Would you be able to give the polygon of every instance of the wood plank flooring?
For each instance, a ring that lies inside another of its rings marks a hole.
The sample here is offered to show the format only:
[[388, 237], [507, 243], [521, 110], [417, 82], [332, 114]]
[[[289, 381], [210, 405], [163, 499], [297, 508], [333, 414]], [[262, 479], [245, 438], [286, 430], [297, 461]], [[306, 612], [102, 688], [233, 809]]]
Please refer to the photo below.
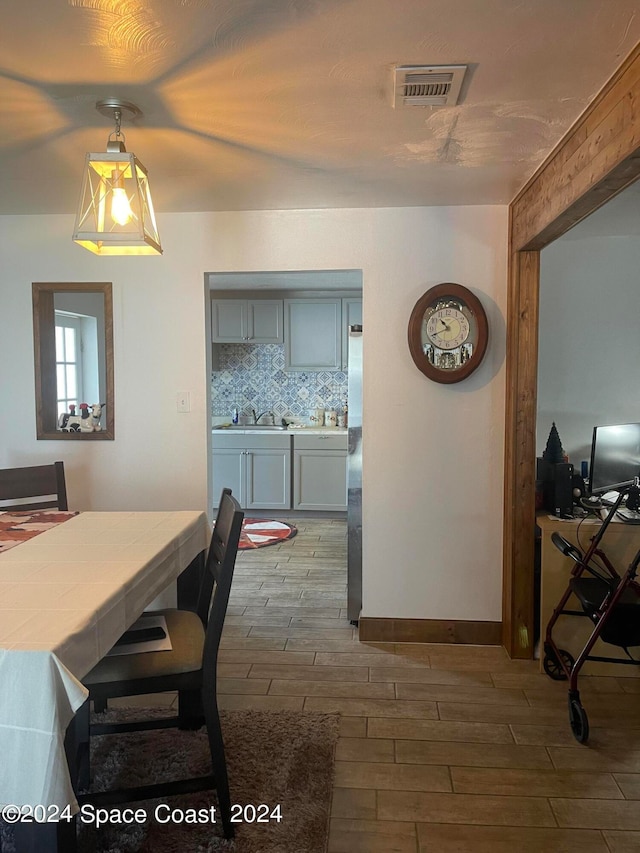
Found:
[[356, 631], [346, 619], [346, 523], [341, 520], [292, 519], [300, 533], [282, 544], [239, 553], [219, 660], [219, 703], [221, 708], [298, 709], [341, 714], [328, 853], [512, 853], [626, 853], [640, 848], [640, 681], [626, 677], [580, 679], [580, 689], [592, 730], [589, 747], [577, 744], [569, 730], [566, 684], [554, 682], [538, 672], [538, 661], [511, 661], [499, 647], [359, 643]]

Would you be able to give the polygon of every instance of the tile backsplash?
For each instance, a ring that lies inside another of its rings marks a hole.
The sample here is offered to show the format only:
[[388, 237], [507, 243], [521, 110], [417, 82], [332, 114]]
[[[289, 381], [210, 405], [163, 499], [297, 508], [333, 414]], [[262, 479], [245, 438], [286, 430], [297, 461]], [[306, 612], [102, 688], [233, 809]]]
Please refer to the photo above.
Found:
[[250, 414], [252, 408], [258, 413], [271, 410], [277, 419], [289, 416], [306, 419], [310, 409], [317, 408], [341, 410], [347, 398], [347, 373], [343, 371], [285, 371], [284, 344], [219, 344], [219, 367], [212, 372], [212, 417], [230, 417], [235, 407], [241, 414]]

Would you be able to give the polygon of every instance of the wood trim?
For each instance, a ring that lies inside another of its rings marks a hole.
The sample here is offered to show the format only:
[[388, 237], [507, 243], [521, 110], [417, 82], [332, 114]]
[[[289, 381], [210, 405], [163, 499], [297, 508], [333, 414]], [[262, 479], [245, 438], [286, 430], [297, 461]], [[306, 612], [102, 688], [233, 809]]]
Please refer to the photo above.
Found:
[[503, 644], [512, 657], [530, 658], [533, 653], [533, 630], [535, 440], [537, 408], [537, 366], [539, 259], [540, 250], [604, 204], [640, 176], [640, 48], [639, 44], [512, 202], [509, 213], [509, 273], [507, 310], [505, 436], [505, 475], [503, 553], [504, 565], [503, 604]]
[[490, 645], [500, 645], [502, 628], [500, 622], [462, 621], [423, 619], [404, 619], [364, 617], [359, 620], [359, 641], [364, 642], [431, 643]]
[[506, 418], [512, 429], [506, 429], [505, 486], [504, 503], [505, 528], [504, 532], [503, 643], [512, 657], [531, 657], [534, 633], [534, 567], [535, 487], [537, 362], [539, 267], [539, 252], [511, 253], [510, 268], [508, 313]]
[[640, 43], [605, 86], [530, 180], [511, 203], [512, 217], [511, 241], [513, 250], [542, 248], [599, 207], [640, 176]]
[[[113, 307], [112, 284], [108, 282], [33, 282], [32, 286], [36, 412], [36, 433], [38, 440], [86, 441], [113, 440], [115, 436], [115, 416], [113, 322]], [[54, 310], [54, 296], [55, 292], [100, 292], [104, 295], [105, 318], [105, 341], [106, 403], [104, 427], [100, 432], [84, 433], [65, 433], [57, 431], [56, 402], [55, 331]]]
[[106, 394], [108, 402], [106, 414], [105, 430], [108, 440], [115, 440], [115, 396], [114, 373], [113, 315], [113, 295], [111, 283], [105, 283], [104, 295], [105, 303], [105, 357], [106, 379]]
[[55, 331], [53, 291], [33, 287], [34, 358], [36, 405], [36, 425], [38, 437], [55, 429], [56, 395]]

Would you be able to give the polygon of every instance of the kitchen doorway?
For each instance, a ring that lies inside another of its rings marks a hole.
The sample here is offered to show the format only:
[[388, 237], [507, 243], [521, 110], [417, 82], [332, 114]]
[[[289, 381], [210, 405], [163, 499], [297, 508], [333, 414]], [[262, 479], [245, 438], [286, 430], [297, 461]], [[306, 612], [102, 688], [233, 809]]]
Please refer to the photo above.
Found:
[[208, 342], [208, 407], [211, 430], [208, 440], [208, 506], [215, 507], [220, 486], [229, 486], [240, 501], [246, 516], [305, 522], [313, 518], [322, 523], [341, 522], [346, 534], [349, 430], [349, 325], [362, 324], [363, 283], [362, 270], [308, 270], [294, 271], [206, 272], [205, 291]]

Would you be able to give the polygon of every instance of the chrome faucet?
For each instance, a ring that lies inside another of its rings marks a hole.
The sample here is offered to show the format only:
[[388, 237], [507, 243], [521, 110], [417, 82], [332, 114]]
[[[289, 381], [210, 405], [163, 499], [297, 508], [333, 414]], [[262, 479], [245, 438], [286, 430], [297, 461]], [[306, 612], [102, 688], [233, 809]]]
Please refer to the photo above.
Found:
[[266, 415], [270, 415], [271, 417], [272, 423], [275, 423], [273, 412], [269, 410], [266, 410], [256, 416], [255, 408], [254, 410], [252, 407], [251, 412], [254, 420], [254, 424], [257, 425], [262, 417]]

